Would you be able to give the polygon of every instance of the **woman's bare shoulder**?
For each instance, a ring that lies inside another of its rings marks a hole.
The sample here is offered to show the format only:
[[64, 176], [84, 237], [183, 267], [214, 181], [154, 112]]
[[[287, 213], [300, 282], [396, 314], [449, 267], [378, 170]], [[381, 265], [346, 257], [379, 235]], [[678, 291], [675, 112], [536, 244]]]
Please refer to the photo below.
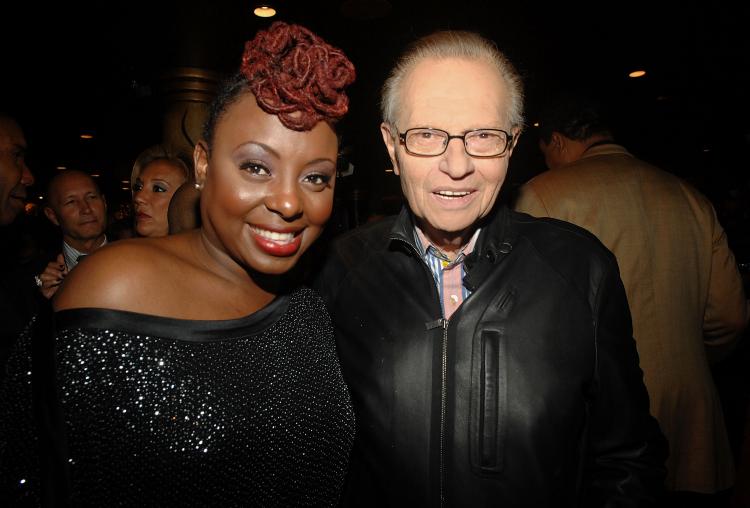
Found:
[[184, 240], [167, 237], [153, 239], [143, 238], [119, 241], [105, 246], [86, 258], [68, 274], [53, 300], [54, 311], [76, 308], [102, 308], [140, 312], [154, 308], [162, 297], [161, 289], [169, 286], [176, 268], [187, 262], [181, 254], [185, 252], [178, 244]]

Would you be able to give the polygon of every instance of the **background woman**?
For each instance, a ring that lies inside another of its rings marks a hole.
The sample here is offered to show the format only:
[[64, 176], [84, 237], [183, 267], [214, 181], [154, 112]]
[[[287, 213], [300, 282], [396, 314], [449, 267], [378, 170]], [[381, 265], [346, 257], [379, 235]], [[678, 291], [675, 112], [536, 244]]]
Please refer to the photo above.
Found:
[[168, 216], [169, 203], [176, 190], [189, 179], [189, 170], [185, 162], [161, 145], [157, 145], [147, 149], [139, 155], [135, 162], [131, 175], [131, 184], [136, 231], [139, 236], [152, 237], [165, 236], [169, 233]]
[[74, 506], [146, 505], [151, 506], [330, 506], [337, 502], [354, 433], [354, 416], [335, 352], [330, 320], [318, 295], [293, 283], [292, 269], [320, 233], [332, 209], [338, 145], [332, 124], [348, 110], [348, 100], [342, 89], [354, 80], [354, 68], [344, 54], [302, 27], [277, 22], [246, 45], [241, 72], [228, 83], [216, 99], [195, 154], [196, 182], [201, 189], [201, 228], [180, 235], [117, 242], [99, 250], [67, 277], [55, 300], [57, 383], [67, 450], [50, 463], [66, 465], [65, 501]]

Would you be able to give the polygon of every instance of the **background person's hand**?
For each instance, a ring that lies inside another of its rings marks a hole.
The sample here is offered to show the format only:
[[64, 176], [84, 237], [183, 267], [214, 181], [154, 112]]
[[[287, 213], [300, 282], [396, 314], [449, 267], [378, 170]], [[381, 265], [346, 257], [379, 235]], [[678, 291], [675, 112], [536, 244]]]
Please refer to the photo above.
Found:
[[62, 253], [57, 256], [56, 260], [50, 262], [42, 273], [38, 276], [42, 283], [39, 289], [42, 294], [45, 298], [50, 299], [56, 292], [59, 286], [68, 272], [68, 270], [65, 264], [63, 253]]

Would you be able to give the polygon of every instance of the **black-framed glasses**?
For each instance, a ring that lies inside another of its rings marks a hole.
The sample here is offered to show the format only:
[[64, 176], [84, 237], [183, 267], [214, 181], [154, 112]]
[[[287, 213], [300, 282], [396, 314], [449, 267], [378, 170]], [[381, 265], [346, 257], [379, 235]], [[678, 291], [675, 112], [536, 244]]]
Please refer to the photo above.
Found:
[[427, 128], [411, 128], [402, 133], [398, 133], [399, 138], [408, 153], [419, 156], [439, 156], [445, 152], [451, 139], [457, 138], [462, 140], [467, 154], [474, 157], [496, 157], [504, 154], [513, 141], [513, 135], [501, 129], [477, 129], [468, 131], [461, 135], [451, 135], [447, 132], [439, 129]]

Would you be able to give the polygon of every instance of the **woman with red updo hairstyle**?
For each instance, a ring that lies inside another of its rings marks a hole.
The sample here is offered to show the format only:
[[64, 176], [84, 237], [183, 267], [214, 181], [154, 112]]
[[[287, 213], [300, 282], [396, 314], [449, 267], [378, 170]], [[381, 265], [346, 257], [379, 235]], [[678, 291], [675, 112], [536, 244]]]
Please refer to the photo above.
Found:
[[70, 273], [54, 299], [56, 339], [57, 392], [64, 423], [58, 434], [66, 436], [60, 454], [50, 463], [65, 464], [63, 504], [75, 506], [336, 506], [342, 486], [354, 432], [354, 414], [336, 354], [330, 320], [321, 299], [311, 290], [297, 286], [295, 266], [323, 229], [332, 209], [338, 148], [334, 125], [349, 109], [344, 89], [355, 80], [354, 67], [343, 53], [303, 27], [277, 22], [246, 44], [240, 72], [227, 82], [215, 101], [194, 154], [196, 185], [200, 190], [201, 228], [172, 236], [123, 240], [100, 249]]

